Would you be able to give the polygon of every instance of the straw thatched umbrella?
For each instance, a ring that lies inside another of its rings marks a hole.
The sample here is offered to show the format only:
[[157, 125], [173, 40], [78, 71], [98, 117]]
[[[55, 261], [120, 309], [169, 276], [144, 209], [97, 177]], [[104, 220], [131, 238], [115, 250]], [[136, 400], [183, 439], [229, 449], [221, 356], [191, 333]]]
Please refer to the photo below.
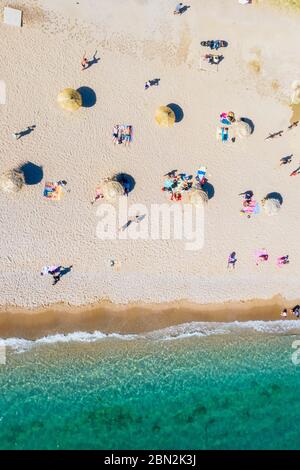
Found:
[[170, 108], [165, 106], [160, 106], [156, 111], [155, 115], [155, 119], [158, 124], [162, 127], [171, 127], [174, 125], [175, 121], [176, 120], [174, 111]]
[[24, 173], [18, 170], [10, 170], [3, 174], [0, 178], [0, 187], [2, 191], [11, 193], [15, 193], [21, 190], [24, 184], [25, 184]]
[[58, 94], [57, 100], [59, 104], [64, 110], [71, 111], [75, 111], [79, 109], [82, 105], [82, 98], [79, 92], [71, 88], [67, 88], [62, 91]]
[[300, 82], [299, 80], [292, 82], [292, 87], [291, 104], [295, 105], [299, 105], [300, 103]]
[[207, 203], [208, 201], [208, 196], [207, 194], [204, 190], [200, 189], [193, 188], [189, 193], [189, 202], [194, 205], [197, 206], [199, 206]]
[[281, 206], [280, 201], [276, 199], [272, 198], [264, 198], [266, 199], [262, 200], [262, 204], [265, 212], [268, 216], [273, 216], [278, 214], [280, 210]]
[[243, 138], [247, 137], [251, 135], [251, 129], [250, 125], [246, 122], [240, 119], [239, 119], [231, 125], [231, 128], [236, 137]]
[[110, 202], [114, 201], [119, 197], [124, 195], [124, 189], [122, 185], [118, 182], [113, 180], [106, 180], [101, 187], [102, 188], [102, 192], [104, 199]]

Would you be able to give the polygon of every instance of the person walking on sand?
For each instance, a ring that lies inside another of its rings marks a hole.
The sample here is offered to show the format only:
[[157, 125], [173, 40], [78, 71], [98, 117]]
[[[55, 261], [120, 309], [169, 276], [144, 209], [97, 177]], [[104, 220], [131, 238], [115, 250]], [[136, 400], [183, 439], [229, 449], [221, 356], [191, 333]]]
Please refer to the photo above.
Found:
[[256, 253], [256, 265], [257, 267], [260, 263], [268, 261], [269, 257], [269, 256], [266, 250], [264, 249], [257, 251]]
[[86, 56], [86, 54], [85, 52], [81, 61], [82, 71], [83, 71], [89, 67], [89, 62]]
[[291, 163], [293, 155], [293, 154], [286, 156], [281, 158], [280, 161], [280, 166], [285, 165]]
[[284, 265], [289, 263], [289, 255], [285, 255], [285, 256], [278, 257], [277, 260], [277, 265], [278, 267], [282, 267]]
[[291, 313], [297, 317], [298, 319], [300, 315], [300, 305], [297, 305], [295, 306], [291, 309]]
[[180, 16], [181, 12], [181, 11], [183, 7], [183, 3], [181, 2], [179, 3], [178, 3], [174, 11], [174, 15], [177, 14], [179, 14]]
[[280, 315], [282, 318], [286, 318], [288, 314], [287, 309], [286, 308], [282, 310]]
[[233, 252], [229, 255], [228, 260], [227, 269], [235, 269], [235, 265], [237, 261], [236, 254], [236, 252]]
[[72, 265], [68, 267], [58, 266], [46, 266], [42, 269], [41, 273], [42, 277], [44, 275], [49, 274], [53, 276], [53, 281], [52, 285], [56, 285], [60, 280], [62, 276], [70, 272], [73, 266]]

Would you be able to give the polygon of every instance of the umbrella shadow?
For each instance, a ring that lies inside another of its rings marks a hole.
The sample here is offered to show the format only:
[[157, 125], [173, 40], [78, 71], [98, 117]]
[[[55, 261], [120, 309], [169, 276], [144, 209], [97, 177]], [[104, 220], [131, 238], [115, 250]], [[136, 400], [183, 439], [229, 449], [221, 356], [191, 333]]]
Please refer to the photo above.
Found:
[[96, 103], [97, 99], [95, 91], [89, 87], [83, 86], [77, 90], [80, 94], [82, 98], [82, 106], [86, 108], [88, 108], [93, 107]]
[[277, 192], [270, 192], [272, 193], [268, 193], [265, 199], [267, 200], [269, 199], [273, 199], [277, 200], [280, 204], [281, 206], [283, 203], [283, 198], [281, 194]]
[[177, 123], [182, 121], [184, 116], [184, 113], [181, 107], [178, 105], [174, 103], [171, 103], [166, 106], [168, 107], [174, 112], [175, 116], [175, 122]]
[[240, 119], [247, 124], [248, 124], [251, 130], [251, 134], [253, 134], [255, 129], [255, 126], [252, 120], [248, 118], [244, 117], [241, 117]]
[[28, 161], [20, 166], [19, 170], [23, 173], [26, 186], [27, 185], [34, 185], [38, 184], [42, 181], [43, 177], [43, 167]]
[[124, 189], [126, 194], [130, 193], [134, 188], [136, 183], [134, 178], [130, 175], [125, 173], [119, 173], [115, 176], [115, 180], [120, 183], [123, 187]]
[[207, 181], [202, 185], [202, 188], [206, 193], [208, 197], [208, 199], [212, 199], [213, 198], [215, 194], [215, 190], [213, 185]]

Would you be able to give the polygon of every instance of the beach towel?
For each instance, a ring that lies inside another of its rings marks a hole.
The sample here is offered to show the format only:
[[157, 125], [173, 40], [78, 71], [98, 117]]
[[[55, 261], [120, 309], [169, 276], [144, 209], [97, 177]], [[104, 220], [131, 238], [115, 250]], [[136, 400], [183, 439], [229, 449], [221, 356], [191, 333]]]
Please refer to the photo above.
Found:
[[167, 178], [164, 182], [164, 187], [169, 190], [170, 189], [172, 189], [173, 185], [174, 184], [172, 180], [167, 180]]
[[61, 197], [62, 192], [62, 188], [61, 186], [51, 182], [46, 182], [45, 185], [43, 194], [46, 199], [50, 199], [52, 200], [59, 201]]
[[222, 128], [221, 133], [222, 138], [222, 142], [227, 142], [228, 140], [228, 130], [227, 130], [224, 128]]
[[203, 166], [201, 167], [197, 170], [197, 178], [200, 183], [204, 180], [205, 180], [206, 172], [207, 171], [206, 167]]

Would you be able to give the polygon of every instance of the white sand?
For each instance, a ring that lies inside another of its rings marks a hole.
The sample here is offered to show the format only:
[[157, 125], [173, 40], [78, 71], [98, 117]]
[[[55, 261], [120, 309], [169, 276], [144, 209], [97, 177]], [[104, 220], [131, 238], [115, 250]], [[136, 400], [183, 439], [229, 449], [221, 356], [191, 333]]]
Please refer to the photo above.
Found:
[[[0, 254], [0, 303], [30, 307], [65, 301], [77, 305], [108, 298], [117, 303], [138, 302], [158, 302], [181, 299], [204, 303], [255, 298], [268, 298], [278, 293], [290, 299], [299, 297], [299, 193], [300, 177], [288, 177], [300, 160], [300, 127], [273, 141], [264, 141], [268, 133], [288, 128], [291, 112], [288, 106], [291, 82], [300, 78], [300, 57], [297, 53], [300, 19], [262, 6], [240, 5], [234, 0], [190, 0], [191, 7], [181, 18], [173, 15], [176, 0], [79, 0], [79, 6], [72, 0], [20, 1], [8, 3], [24, 9], [24, 28], [18, 29], [0, 24], [1, 78], [7, 84], [7, 103], [0, 106], [0, 154], [1, 172], [27, 161], [43, 166], [44, 179], [40, 184], [26, 187], [17, 195], [0, 194], [1, 249]], [[166, 198], [161, 191], [162, 175], [173, 169], [193, 173], [202, 164], [207, 165], [215, 193], [205, 211], [205, 245], [202, 251], [185, 251], [183, 241], [101, 241], [96, 237], [97, 205], [91, 206], [95, 187], [102, 177], [121, 171], [131, 174], [136, 180], [136, 187], [129, 197], [129, 203], [165, 202]], [[219, 113], [225, 110], [253, 119], [255, 131], [249, 139], [226, 145], [216, 142], [215, 134]], [[280, 215], [268, 218], [262, 213], [250, 220], [240, 215], [241, 199], [237, 194], [250, 188], [258, 201], [271, 191], [279, 192], [284, 200]], [[56, 96], [66, 86], [90, 86], [97, 94], [97, 105], [67, 116], [56, 104]], [[208, 51], [200, 47], [200, 41], [217, 37], [228, 40], [230, 47], [221, 50], [225, 57], [218, 70], [199, 71], [199, 56]], [[160, 129], [153, 120], [156, 106], [174, 102], [182, 107], [185, 117], [171, 129]], [[43, 199], [42, 194], [44, 180], [66, 179], [71, 190], [58, 204]], [[111, 131], [114, 124], [123, 122], [134, 125], [134, 141], [129, 149], [111, 144]], [[73, 270], [53, 288], [50, 278], [40, 277], [40, 269], [47, 264], [74, 265]], [[91, 57], [97, 48], [101, 60], [86, 72], [80, 72], [80, 61], [84, 51]], [[253, 253], [262, 246], [268, 249], [270, 261], [256, 268]], [[32, 124], [37, 126], [32, 134], [19, 141], [12, 141], [11, 134]], [[227, 256], [233, 250], [237, 252], [238, 262], [235, 273], [228, 273], [226, 268]], [[276, 257], [289, 254], [291, 263], [280, 270], [275, 265]], [[160, 86], [144, 91], [143, 87], [146, 79], [161, 78]], [[294, 152], [293, 164], [278, 168], [279, 158]], [[121, 262], [120, 272], [113, 271], [109, 265], [110, 258]], [[0, 0], [1, 8], [9, 2]]]

